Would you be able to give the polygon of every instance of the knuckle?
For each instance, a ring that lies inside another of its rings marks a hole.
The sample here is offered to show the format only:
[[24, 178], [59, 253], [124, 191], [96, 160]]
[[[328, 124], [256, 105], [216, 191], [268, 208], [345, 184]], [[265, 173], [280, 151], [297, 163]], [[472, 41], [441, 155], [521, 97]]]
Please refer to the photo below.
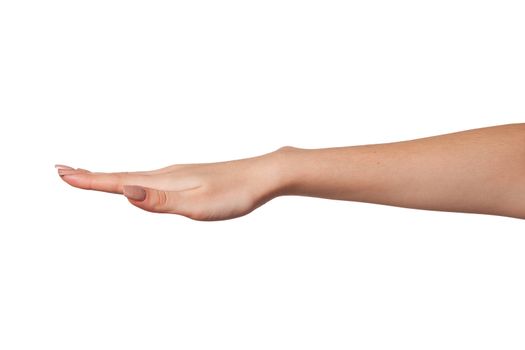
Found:
[[157, 202], [156, 204], [158, 209], [161, 210], [165, 210], [168, 206], [168, 197], [165, 191], [158, 191], [157, 194]]
[[168, 197], [165, 191], [157, 191], [156, 195], [154, 197], [152, 205], [153, 209], [156, 211], [162, 212], [168, 210]]

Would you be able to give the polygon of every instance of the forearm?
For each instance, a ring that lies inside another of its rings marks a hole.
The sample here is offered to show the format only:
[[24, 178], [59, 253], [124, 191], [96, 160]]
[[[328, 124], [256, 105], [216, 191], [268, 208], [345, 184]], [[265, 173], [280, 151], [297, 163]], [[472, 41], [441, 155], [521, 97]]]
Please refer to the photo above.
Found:
[[320, 149], [285, 148], [281, 150], [282, 185], [280, 194], [310, 196], [432, 210], [482, 213], [525, 218], [525, 124], [513, 124], [472, 130], [414, 140], [383, 144]]

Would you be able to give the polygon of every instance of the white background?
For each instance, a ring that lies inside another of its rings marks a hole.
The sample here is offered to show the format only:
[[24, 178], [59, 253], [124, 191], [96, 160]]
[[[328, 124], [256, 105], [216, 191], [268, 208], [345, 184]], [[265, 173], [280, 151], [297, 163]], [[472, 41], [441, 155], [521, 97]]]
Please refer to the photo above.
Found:
[[0, 2], [0, 138], [2, 169], [0, 240], [0, 349], [523, 349], [525, 345], [525, 226], [522, 220], [488, 216], [418, 211], [367, 204], [296, 197], [277, 198], [244, 218], [221, 222], [197, 222], [178, 216], [146, 213], [132, 206], [121, 196], [73, 189], [61, 181], [52, 166], [58, 162], [97, 171], [147, 170], [175, 163], [219, 161], [259, 155], [285, 145], [310, 148], [394, 141], [498, 124], [525, 121], [525, 12], [520, 1], [146, 1], [6, 1]]

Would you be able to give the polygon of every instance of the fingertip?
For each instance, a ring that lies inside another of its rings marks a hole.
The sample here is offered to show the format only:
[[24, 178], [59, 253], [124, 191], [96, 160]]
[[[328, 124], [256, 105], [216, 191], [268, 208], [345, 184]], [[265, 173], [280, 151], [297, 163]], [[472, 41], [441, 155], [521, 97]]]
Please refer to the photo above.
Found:
[[90, 189], [90, 182], [88, 178], [82, 173], [78, 173], [80, 174], [72, 174], [60, 175], [61, 179], [70, 185], [77, 188], [84, 189]]

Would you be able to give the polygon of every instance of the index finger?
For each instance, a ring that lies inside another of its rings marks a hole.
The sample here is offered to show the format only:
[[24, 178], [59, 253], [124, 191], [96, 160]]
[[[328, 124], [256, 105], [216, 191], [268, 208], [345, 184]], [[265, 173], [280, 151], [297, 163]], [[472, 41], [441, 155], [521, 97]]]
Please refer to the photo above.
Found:
[[101, 191], [110, 193], [123, 194], [123, 185], [132, 185], [151, 186], [155, 183], [152, 177], [146, 175], [122, 172], [116, 173], [90, 172], [85, 170], [78, 170], [76, 171], [59, 171], [59, 175], [65, 182], [74, 187], [82, 189]]

